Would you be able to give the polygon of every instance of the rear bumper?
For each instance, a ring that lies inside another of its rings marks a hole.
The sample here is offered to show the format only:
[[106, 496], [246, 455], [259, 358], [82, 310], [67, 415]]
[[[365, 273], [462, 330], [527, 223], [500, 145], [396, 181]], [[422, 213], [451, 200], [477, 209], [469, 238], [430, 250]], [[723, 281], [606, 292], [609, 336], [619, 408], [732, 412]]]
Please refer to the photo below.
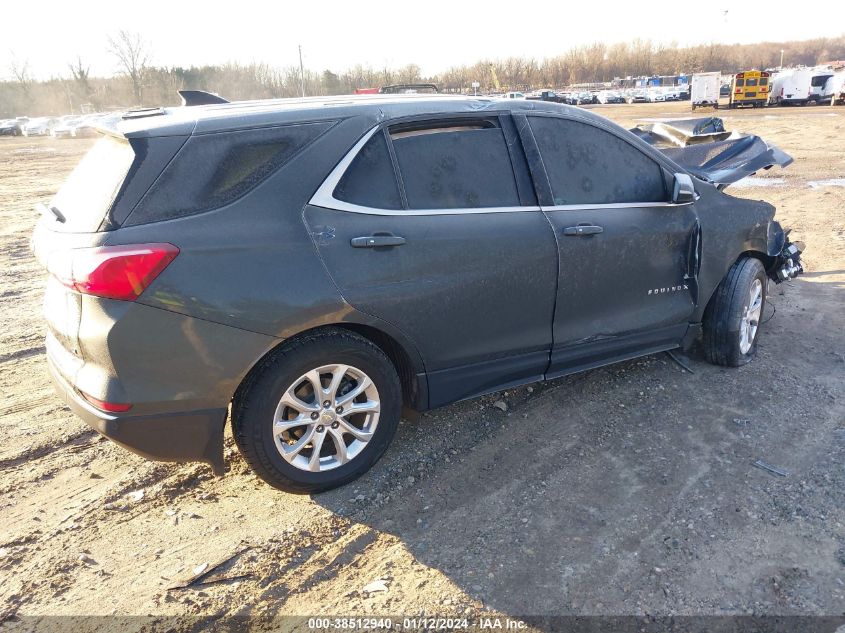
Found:
[[223, 433], [227, 412], [226, 408], [136, 416], [126, 415], [116, 416], [95, 409], [71, 387], [61, 375], [54, 363], [48, 356], [48, 365], [53, 383], [58, 393], [74, 413], [100, 434], [128, 449], [146, 458], [159, 461], [180, 462], [200, 461], [209, 464], [216, 475], [224, 474]]

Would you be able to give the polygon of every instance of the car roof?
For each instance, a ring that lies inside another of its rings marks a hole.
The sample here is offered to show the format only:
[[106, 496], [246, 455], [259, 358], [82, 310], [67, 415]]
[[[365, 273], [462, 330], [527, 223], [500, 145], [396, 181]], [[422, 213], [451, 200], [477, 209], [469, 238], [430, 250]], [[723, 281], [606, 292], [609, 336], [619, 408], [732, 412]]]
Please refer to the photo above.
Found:
[[422, 94], [413, 95], [349, 95], [333, 97], [317, 97], [247, 101], [197, 106], [153, 109], [131, 113], [110, 127], [119, 134], [128, 137], [140, 137], [200, 134], [313, 121], [342, 119], [360, 116], [377, 122], [406, 116], [481, 113], [487, 112], [518, 111], [560, 112], [562, 109], [588, 117], [597, 117], [572, 106], [540, 101], [504, 100], [496, 98]]

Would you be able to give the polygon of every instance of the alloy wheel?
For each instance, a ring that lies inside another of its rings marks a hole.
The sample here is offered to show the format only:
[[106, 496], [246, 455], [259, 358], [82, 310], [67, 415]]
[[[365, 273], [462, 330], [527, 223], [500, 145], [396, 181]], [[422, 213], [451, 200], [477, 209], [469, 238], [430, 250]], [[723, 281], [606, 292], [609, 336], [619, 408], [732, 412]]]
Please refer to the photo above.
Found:
[[276, 408], [273, 423], [273, 436], [276, 447], [283, 459], [298, 469], [309, 472], [322, 472], [342, 466], [360, 454], [371, 440], [377, 428], [380, 412], [380, 398], [376, 386], [366, 373], [350, 365], [332, 364], [318, 367], [302, 375], [285, 391]]

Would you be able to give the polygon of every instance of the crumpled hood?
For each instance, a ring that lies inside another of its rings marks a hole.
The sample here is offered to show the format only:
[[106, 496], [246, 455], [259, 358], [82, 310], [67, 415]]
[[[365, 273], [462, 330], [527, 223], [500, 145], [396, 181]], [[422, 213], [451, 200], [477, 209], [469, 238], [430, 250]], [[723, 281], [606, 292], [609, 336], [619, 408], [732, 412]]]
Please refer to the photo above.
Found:
[[716, 117], [661, 122], [657, 124], [637, 127], [631, 130], [634, 134], [657, 148], [673, 161], [698, 177], [724, 187], [752, 175], [762, 169], [768, 169], [775, 165], [785, 167], [794, 161], [792, 157], [756, 135], [745, 135], [725, 130], [722, 120]]

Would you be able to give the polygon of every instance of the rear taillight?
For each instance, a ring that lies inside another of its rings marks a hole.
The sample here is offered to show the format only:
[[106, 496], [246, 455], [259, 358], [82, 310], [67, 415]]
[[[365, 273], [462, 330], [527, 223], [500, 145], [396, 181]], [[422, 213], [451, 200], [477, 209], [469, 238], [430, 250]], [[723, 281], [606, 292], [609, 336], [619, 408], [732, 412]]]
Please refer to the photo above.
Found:
[[132, 404], [116, 403], [111, 403], [97, 399], [84, 392], [80, 391], [81, 395], [91, 404], [102, 411], [113, 413], [126, 412], [132, 408]]
[[166, 242], [154, 244], [109, 246], [68, 250], [52, 253], [48, 260], [48, 271], [65, 286], [81, 293], [106, 298], [128, 301], [135, 301], [152, 282], [175, 258], [179, 253], [179, 248]]

